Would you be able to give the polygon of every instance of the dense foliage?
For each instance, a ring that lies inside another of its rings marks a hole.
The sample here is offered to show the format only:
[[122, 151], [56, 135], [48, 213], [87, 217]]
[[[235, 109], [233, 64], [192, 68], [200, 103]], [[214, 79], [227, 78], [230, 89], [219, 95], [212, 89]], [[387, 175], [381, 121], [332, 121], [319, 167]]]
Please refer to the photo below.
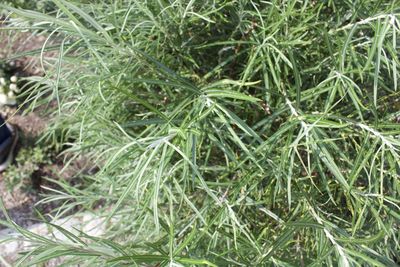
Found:
[[[49, 1], [45, 0], [37, 0], [33, 1], [29, 0], [2, 0], [2, 4], [4, 4], [10, 6], [14, 8], [18, 8], [36, 10], [36, 11], [45, 12], [54, 11], [55, 9], [55, 5]], [[4, 10], [0, 10], [0, 13], [0, 14], [5, 13], [3, 14], [8, 14], [5, 12], [1, 12]]]
[[44, 50], [58, 50], [56, 59], [43, 57], [46, 76], [28, 92], [32, 106], [57, 100], [53, 123], [46, 136], [66, 145], [64, 153], [73, 156], [86, 155], [100, 170], [94, 175], [85, 177], [80, 186], [58, 183], [64, 189], [50, 193], [48, 199], [63, 199], [67, 202], [59, 209], [59, 214], [76, 206], [104, 217], [109, 223], [104, 239], [68, 235], [70, 242], [52, 241], [23, 232], [30, 239], [36, 240], [37, 248], [24, 258], [31, 264], [66, 255], [70, 265], [81, 262], [84, 266], [156, 265], [161, 266], [200, 265], [239, 266], [396, 266], [400, 259], [399, 229], [400, 117], [399, 67], [400, 1], [298, 1], [204, 0], [152, 1], [93, 1], [87, 4], [61, 0], [53, 0], [59, 10], [51, 15], [9, 8], [14, 13], [8, 26], [12, 29], [29, 29], [35, 34], [48, 34], [50, 40]]

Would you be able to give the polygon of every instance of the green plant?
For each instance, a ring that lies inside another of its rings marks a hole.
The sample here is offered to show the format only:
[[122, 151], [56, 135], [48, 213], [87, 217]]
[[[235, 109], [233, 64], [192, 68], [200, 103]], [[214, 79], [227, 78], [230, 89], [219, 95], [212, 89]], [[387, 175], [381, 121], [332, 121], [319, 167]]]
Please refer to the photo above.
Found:
[[32, 176], [35, 172], [39, 171], [41, 166], [50, 162], [50, 157], [48, 153], [45, 149], [39, 146], [34, 147], [30, 147], [22, 148], [19, 150], [15, 160], [15, 164], [9, 166], [6, 171], [3, 175], [8, 190], [13, 191], [16, 189], [31, 190], [33, 185]]
[[83, 203], [111, 223], [102, 239], [63, 232], [71, 242], [63, 242], [37, 237], [19, 228], [27, 238], [35, 241], [35, 248], [20, 261], [32, 264], [67, 255], [66, 263], [93, 266], [155, 265], [162, 266], [199, 265], [238, 266], [396, 266], [399, 261], [399, 173], [400, 125], [397, 121], [399, 97], [398, 82], [400, 64], [398, 54], [400, 28], [399, 1], [184, 1], [101, 1], [91, 4], [80, 4], [62, 0], [53, 0], [59, 9], [57, 17], [9, 8], [18, 18], [10, 22], [10, 27], [46, 31], [61, 45], [44, 49], [57, 49], [58, 57], [47, 61], [47, 72], [40, 86], [34, 86], [27, 95], [33, 106], [56, 100], [55, 118], [46, 136], [56, 141], [60, 131], [70, 147], [65, 151], [76, 156], [84, 154], [101, 168], [96, 175], [86, 177], [88, 186], [84, 189], [57, 182], [65, 191], [50, 193], [48, 198], [69, 200], [59, 210]]
[[[34, 10], [42, 12], [47, 12], [54, 11], [55, 7], [55, 6], [51, 1], [45, 0], [38, 0], [34, 1], [28, 0], [3, 0], [2, 3], [9, 6], [16, 8], [27, 9]], [[3, 13], [0, 9], [0, 14]]]

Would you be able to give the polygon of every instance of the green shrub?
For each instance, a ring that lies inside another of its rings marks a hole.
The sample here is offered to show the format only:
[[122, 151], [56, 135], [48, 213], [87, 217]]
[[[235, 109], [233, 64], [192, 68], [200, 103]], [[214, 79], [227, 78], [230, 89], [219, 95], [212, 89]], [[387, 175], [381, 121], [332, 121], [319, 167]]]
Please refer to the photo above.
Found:
[[8, 9], [19, 17], [11, 21], [10, 27], [31, 23], [29, 28], [34, 31], [48, 31], [59, 45], [46, 47], [59, 51], [55, 59], [45, 61], [47, 72], [42, 84], [32, 88], [29, 97], [33, 106], [55, 100], [58, 104], [47, 137], [65, 141], [69, 148], [64, 152], [77, 156], [84, 154], [101, 169], [96, 175], [86, 177], [86, 189], [64, 185], [65, 194], [48, 196], [69, 201], [59, 209], [71, 209], [75, 201], [96, 208], [96, 213], [110, 221], [103, 239], [67, 235], [71, 242], [43, 240], [25, 233], [37, 245], [25, 259], [30, 265], [68, 254], [66, 262], [88, 266], [154, 265], [159, 266], [201, 265], [238, 266], [394, 266], [399, 263], [399, 172], [399, 67], [400, 5], [398, 1], [207, 1], [101, 1], [90, 4], [53, 0], [59, 9], [57, 16], [47, 16], [36, 12]]

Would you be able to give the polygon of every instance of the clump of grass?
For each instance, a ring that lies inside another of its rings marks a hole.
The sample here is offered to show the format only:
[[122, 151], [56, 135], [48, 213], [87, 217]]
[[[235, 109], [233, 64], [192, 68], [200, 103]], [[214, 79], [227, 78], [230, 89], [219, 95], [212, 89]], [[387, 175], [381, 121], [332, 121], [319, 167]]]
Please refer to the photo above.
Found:
[[394, 266], [399, 263], [399, 147], [399, 63], [400, 6], [397, 1], [173, 1], [99, 1], [90, 4], [53, 0], [59, 10], [52, 16], [31, 11], [8, 8], [13, 14], [8, 27], [49, 33], [49, 40], [60, 45], [42, 48], [59, 50], [57, 58], [43, 58], [46, 76], [26, 94], [33, 106], [56, 100], [55, 119], [46, 137], [68, 143], [67, 153], [77, 156], [84, 154], [101, 168], [97, 174], [86, 178], [88, 186], [84, 189], [63, 185], [65, 192], [50, 192], [47, 200], [64, 198], [67, 204], [59, 209], [71, 209], [77, 201], [111, 222], [102, 239], [64, 232], [71, 242], [53, 241], [21, 230], [24, 235], [35, 242], [35, 248], [20, 260], [34, 264], [65, 255], [70, 264], [103, 265], [111, 266], [155, 264], [159, 266], [201, 265], [242, 266]]

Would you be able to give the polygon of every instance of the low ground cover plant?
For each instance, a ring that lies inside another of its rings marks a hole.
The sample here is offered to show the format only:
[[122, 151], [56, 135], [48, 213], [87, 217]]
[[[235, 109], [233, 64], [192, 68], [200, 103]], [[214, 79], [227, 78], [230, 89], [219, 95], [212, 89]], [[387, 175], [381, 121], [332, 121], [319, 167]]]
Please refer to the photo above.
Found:
[[12, 13], [7, 26], [9, 30], [30, 30], [34, 34], [47, 34], [50, 45], [37, 52], [58, 50], [56, 58], [43, 58], [42, 63], [47, 72], [42, 79], [32, 78], [37, 83], [26, 93], [32, 107], [55, 100], [54, 119], [45, 137], [65, 145], [64, 154], [88, 157], [99, 170], [95, 175], [85, 177], [85, 187], [76, 187], [57, 181], [64, 190], [50, 191], [48, 199], [66, 200], [58, 214], [77, 205], [86, 210], [93, 210], [109, 223], [103, 239], [90, 237], [82, 233], [78, 236], [64, 231], [70, 242], [62, 242], [36, 236], [16, 226], [27, 238], [34, 241], [35, 247], [21, 259], [21, 263], [35, 264], [64, 255], [66, 265], [101, 266], [147, 265], [167, 266], [396, 266], [400, 259], [399, 229], [400, 117], [399, 69], [400, 3], [396, 1], [192, 1], [89, 1], [85, 3], [61, 0], [52, 0], [57, 8], [51, 15], [2, 6]]

